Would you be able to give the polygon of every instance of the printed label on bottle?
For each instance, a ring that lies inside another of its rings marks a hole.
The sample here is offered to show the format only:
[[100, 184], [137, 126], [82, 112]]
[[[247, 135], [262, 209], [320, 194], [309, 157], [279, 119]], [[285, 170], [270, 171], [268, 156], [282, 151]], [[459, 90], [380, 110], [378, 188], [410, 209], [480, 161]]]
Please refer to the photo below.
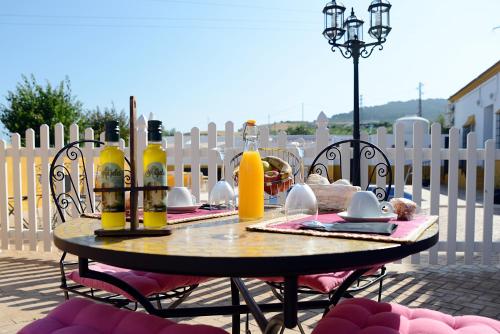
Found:
[[[167, 212], [167, 192], [164, 190], [150, 190], [148, 191], [144, 191], [144, 204], [143, 202], [145, 212]], [[167, 172], [164, 164], [158, 162], [154, 162], [149, 164], [144, 172], [144, 186], [167, 186]]]
[[[124, 174], [123, 169], [118, 165], [114, 163], [104, 163], [101, 168], [101, 187], [106, 188], [120, 188], [124, 187]], [[120, 192], [102, 192], [102, 212], [125, 212], [125, 203], [124, 192], [122, 191]]]

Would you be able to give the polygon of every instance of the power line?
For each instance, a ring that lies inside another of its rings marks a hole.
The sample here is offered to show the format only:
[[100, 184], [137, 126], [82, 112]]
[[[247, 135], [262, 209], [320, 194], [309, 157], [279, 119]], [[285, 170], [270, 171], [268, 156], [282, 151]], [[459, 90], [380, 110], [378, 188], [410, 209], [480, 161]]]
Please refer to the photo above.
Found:
[[244, 22], [267, 23], [287, 23], [300, 24], [315, 25], [318, 23], [313, 21], [295, 20], [271, 19], [259, 19], [237, 18], [200, 18], [192, 17], [194, 18], [186, 17], [182, 18], [176, 17], [154, 16], [103, 16], [69, 15], [52, 15], [30, 14], [25, 14], [5, 13], [0, 15], [0, 17], [25, 18], [68, 19], [97, 20], [118, 20], [165, 21], [189, 21], [212, 22]]
[[77, 23], [42, 23], [20, 22], [0, 22], [0, 25], [21, 26], [35, 26], [58, 27], [77, 27], [100, 28], [150, 28], [173, 29], [190, 29], [213, 30], [232, 30], [255, 31], [298, 31], [315, 31], [314, 29], [283, 27], [284, 26], [276, 27], [262, 27], [234, 26], [209, 26], [205, 25], [201, 26], [176, 26], [152, 24], [99, 24]]
[[239, 8], [254, 9], [274, 11], [280, 11], [297, 12], [306, 13], [317, 14], [321, 13], [321, 10], [315, 11], [304, 10], [296, 8], [282, 7], [271, 7], [241, 4], [214, 2], [189, 1], [173, 0], [154, 0], [163, 3], [171, 3], [187, 5], [194, 5], [209, 6], [224, 7]]

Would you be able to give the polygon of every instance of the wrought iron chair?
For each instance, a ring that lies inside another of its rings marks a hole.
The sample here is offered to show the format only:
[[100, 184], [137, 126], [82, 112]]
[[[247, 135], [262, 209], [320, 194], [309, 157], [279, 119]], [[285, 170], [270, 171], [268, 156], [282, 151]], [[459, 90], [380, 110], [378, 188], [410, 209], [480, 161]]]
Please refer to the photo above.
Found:
[[[339, 297], [352, 298], [353, 294], [369, 287], [379, 282], [378, 295], [378, 301], [380, 301], [382, 292], [383, 282], [383, 278], [387, 275], [385, 266], [383, 265], [371, 269], [358, 280], [354, 282], [350, 282], [349, 277], [352, 271], [347, 271], [321, 274], [317, 275], [304, 275], [298, 277], [299, 288], [298, 292], [302, 294], [311, 295], [328, 295], [328, 306], [325, 310], [325, 315], [330, 307], [338, 303]], [[381, 149], [374, 145], [368, 142], [359, 140], [360, 148], [360, 155], [359, 159], [362, 157], [369, 160], [376, 159], [376, 163], [369, 172], [368, 182], [366, 189], [374, 192], [379, 201], [388, 200], [392, 184], [392, 171], [390, 163], [387, 157]], [[314, 159], [308, 171], [308, 176], [314, 173], [322, 175], [328, 178], [330, 182], [336, 181], [334, 165], [335, 161], [339, 162], [341, 172], [342, 170], [342, 154], [341, 145], [354, 144], [355, 140], [344, 140], [332, 144], [323, 149]], [[271, 288], [272, 292], [276, 298], [283, 302], [284, 288], [284, 278], [280, 277], [273, 277], [264, 279]], [[371, 186], [370, 183], [377, 174], [381, 178], [386, 178], [387, 187]], [[345, 288], [347, 288], [341, 297], [335, 293], [339, 288], [341, 292]], [[299, 330], [304, 333], [300, 323]], [[337, 178], [341, 178], [340, 174]]]
[[[349, 144], [354, 145], [355, 141], [359, 143], [360, 147], [359, 157], [353, 157], [353, 160], [359, 159], [375, 160], [376, 164], [372, 165], [371, 171], [368, 167], [368, 181], [365, 190], [372, 190], [380, 201], [388, 201], [392, 188], [392, 168], [389, 160], [383, 151], [377, 146], [369, 142], [361, 140], [350, 139], [337, 142], [325, 147], [316, 157], [311, 164], [308, 172], [308, 176], [312, 174], [318, 174], [327, 177], [331, 184], [336, 178], [334, 164], [338, 160], [341, 173], [343, 164], [347, 162], [342, 157], [342, 151], [341, 146]], [[381, 187], [377, 185], [372, 185], [371, 182], [377, 182], [373, 178], [377, 176], [380, 178], [384, 178], [386, 182], [386, 187]], [[330, 173], [330, 167], [332, 172]]]
[[[86, 213], [95, 213], [95, 204], [93, 200], [91, 183], [88, 178], [87, 166], [80, 145], [86, 143], [105, 144], [94, 140], [80, 140], [68, 144], [58, 151], [51, 164], [49, 180], [53, 200], [61, 223], [65, 222], [68, 217], [76, 218], [75, 213], [80, 216]], [[165, 299], [174, 300], [167, 307], [174, 308], [184, 301], [199, 284], [210, 279], [203, 277], [159, 274], [135, 271], [101, 264], [94, 262], [92, 266], [94, 270], [105, 272], [121, 279], [136, 289], [149, 299], [156, 302], [159, 308], [163, 307], [161, 303]], [[136, 309], [138, 303], [125, 293], [111, 284], [86, 278], [80, 276], [77, 267], [78, 263], [66, 261], [66, 252], [63, 253], [60, 259], [61, 288], [64, 292], [65, 299], [69, 299], [69, 292], [78, 295], [117, 306]], [[73, 180], [69, 167], [63, 161], [78, 162], [79, 174], [79, 180]], [[130, 182], [130, 176], [129, 171], [125, 171], [125, 183]], [[129, 160], [125, 163], [130, 166]], [[69, 274], [66, 270], [72, 270]]]

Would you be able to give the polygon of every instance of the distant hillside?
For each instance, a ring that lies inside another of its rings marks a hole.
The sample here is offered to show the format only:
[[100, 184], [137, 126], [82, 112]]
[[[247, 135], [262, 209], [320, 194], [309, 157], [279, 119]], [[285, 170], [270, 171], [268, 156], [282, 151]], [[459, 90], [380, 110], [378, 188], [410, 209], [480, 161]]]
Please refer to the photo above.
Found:
[[[363, 107], [360, 115], [362, 123], [377, 121], [382, 122], [393, 122], [398, 118], [409, 115], [416, 115], [418, 108], [418, 100], [411, 100], [403, 102], [399, 101], [395, 102], [390, 102], [384, 105], [368, 107]], [[422, 101], [423, 117], [432, 122], [436, 120], [439, 115], [447, 111], [447, 99], [427, 99]], [[331, 118], [331, 122], [352, 122], [353, 117], [352, 112], [333, 115]]]

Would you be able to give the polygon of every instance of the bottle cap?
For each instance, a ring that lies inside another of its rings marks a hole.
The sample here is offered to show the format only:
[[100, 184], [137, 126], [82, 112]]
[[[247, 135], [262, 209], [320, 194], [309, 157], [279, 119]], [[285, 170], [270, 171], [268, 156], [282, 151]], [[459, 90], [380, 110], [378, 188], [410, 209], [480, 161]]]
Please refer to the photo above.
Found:
[[117, 121], [106, 121], [105, 124], [105, 141], [108, 142], [118, 142], [120, 138], [120, 133], [119, 122]]
[[148, 141], [155, 142], [161, 142], [162, 140], [162, 122], [158, 120], [149, 120], [148, 123]]
[[256, 124], [256, 120], [247, 120], [246, 124], [250, 126], [255, 126]]

